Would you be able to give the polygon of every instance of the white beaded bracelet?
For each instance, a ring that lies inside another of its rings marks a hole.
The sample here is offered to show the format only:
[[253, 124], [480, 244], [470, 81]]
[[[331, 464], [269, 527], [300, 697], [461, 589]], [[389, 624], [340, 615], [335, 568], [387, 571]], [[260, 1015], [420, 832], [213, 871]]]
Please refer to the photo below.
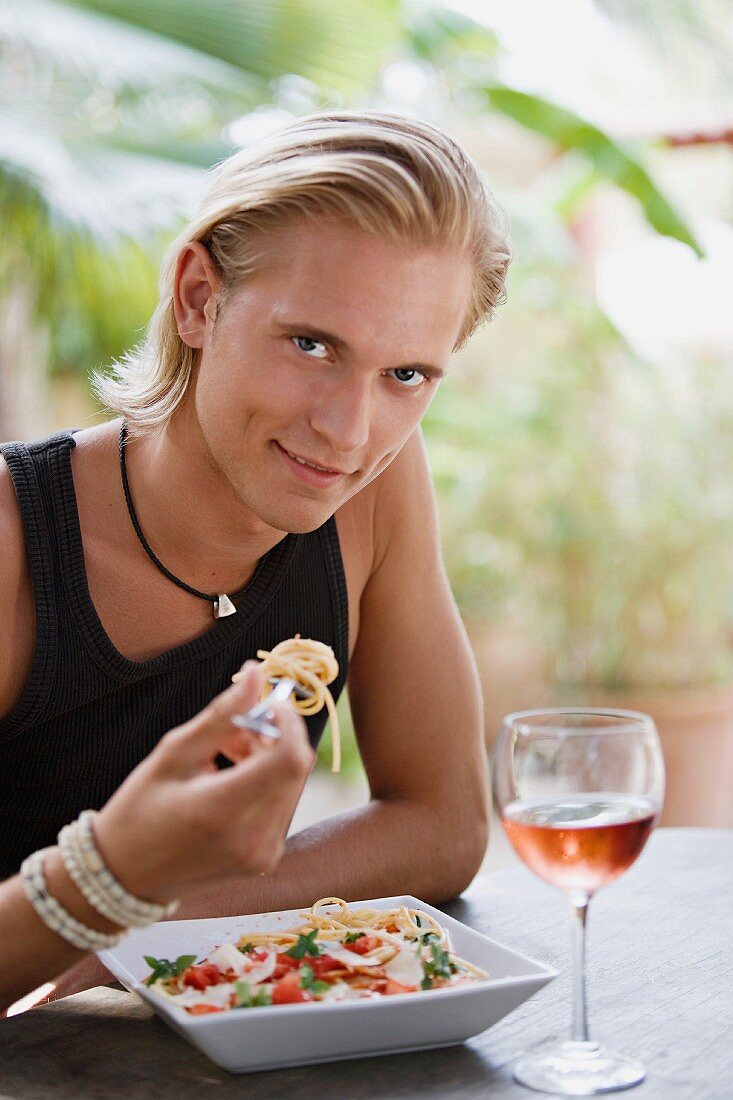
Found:
[[169, 917], [177, 910], [179, 902], [175, 901], [167, 905], [152, 903], [136, 897], [128, 892], [117, 880], [106, 865], [96, 844], [93, 829], [95, 811], [85, 810], [76, 821], [62, 829], [58, 838], [64, 864], [70, 876], [91, 906], [112, 922], [124, 927], [144, 927]]
[[26, 896], [42, 921], [55, 933], [80, 950], [86, 952], [97, 951], [113, 947], [121, 940], [125, 933], [105, 933], [92, 928], [75, 919], [59, 902], [48, 893], [44, 867], [46, 856], [54, 849], [46, 848], [38, 851], [27, 857], [21, 866], [21, 880]]

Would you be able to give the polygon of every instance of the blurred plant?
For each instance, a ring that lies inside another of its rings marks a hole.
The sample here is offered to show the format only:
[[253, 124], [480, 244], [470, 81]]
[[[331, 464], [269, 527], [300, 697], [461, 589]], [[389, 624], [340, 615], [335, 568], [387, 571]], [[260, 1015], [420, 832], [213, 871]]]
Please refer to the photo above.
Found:
[[632, 30], [640, 42], [647, 46], [659, 62], [666, 68], [676, 84], [684, 83], [688, 90], [718, 98], [728, 96], [733, 82], [733, 24], [730, 0], [645, 0], [644, 4], [635, 0], [594, 0], [597, 7]]
[[[579, 207], [599, 184], [608, 181], [626, 191], [637, 200], [647, 221], [657, 232], [680, 240], [702, 256], [702, 249], [685, 220], [655, 184], [644, 164], [645, 154], [655, 143], [647, 141], [620, 143], [591, 121], [546, 98], [506, 84], [499, 78], [501, 49], [495, 34], [459, 13], [435, 6], [416, 5], [407, 9], [405, 20], [409, 53], [422, 67], [423, 84], [432, 87], [432, 100], [444, 109], [452, 102], [467, 116], [485, 117], [488, 109], [513, 121], [548, 140], [553, 158], [569, 155], [581, 158], [581, 171], [574, 173], [571, 186], [564, 200], [569, 215]], [[421, 106], [426, 102], [426, 87], [419, 92]], [[678, 23], [684, 18], [678, 11]]]
[[709, 360], [667, 362], [663, 371], [638, 360], [598, 308], [578, 269], [546, 259], [514, 269], [509, 303], [487, 338], [480, 336], [453, 371], [461, 383], [448, 383], [430, 410], [426, 424], [433, 467], [441, 502], [448, 569], [460, 604], [467, 615], [497, 621], [507, 614], [532, 638], [544, 643], [556, 682], [608, 688], [669, 684], [694, 684], [730, 678], [733, 673], [731, 627], [733, 504], [729, 473], [721, 459], [733, 445], [733, 390], [720, 380], [732, 364]]
[[[530, 188], [504, 187], [501, 197], [510, 215], [516, 259], [510, 274], [509, 301], [488, 333], [476, 336], [429, 412], [425, 426], [441, 506], [448, 573], [465, 615], [495, 624], [510, 618], [514, 630], [544, 645], [551, 677], [557, 682], [613, 687], [635, 684], [694, 683], [729, 678], [733, 672], [731, 629], [733, 498], [717, 454], [725, 453], [733, 434], [733, 407], [720, 397], [720, 372], [730, 364], [679, 360], [661, 370], [638, 359], [599, 308], [575, 242], [567, 231], [597, 188], [613, 184], [636, 199], [650, 227], [703, 253], [693, 231], [655, 184], [645, 165], [665, 139], [619, 143], [597, 126], [559, 105], [501, 82], [501, 49], [495, 38], [477, 50], [476, 28], [459, 16], [447, 19], [432, 10], [418, 9], [413, 49], [437, 111], [458, 110], [483, 122], [501, 114], [547, 140], [547, 154]], [[705, 20], [680, 0], [668, 14], [680, 38], [690, 23], [708, 28], [697, 36], [702, 55], [720, 54], [711, 39], [710, 0]], [[602, 4], [614, 19], [627, 21], [653, 45], [654, 21], [635, 16], [621, 0]], [[432, 102], [423, 87], [420, 102]]]

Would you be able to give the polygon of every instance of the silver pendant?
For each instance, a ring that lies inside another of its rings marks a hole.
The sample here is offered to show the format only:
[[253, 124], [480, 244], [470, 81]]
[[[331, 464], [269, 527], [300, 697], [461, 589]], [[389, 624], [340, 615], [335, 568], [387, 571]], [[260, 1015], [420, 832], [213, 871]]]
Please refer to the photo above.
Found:
[[235, 606], [226, 594], [221, 594], [214, 602], [214, 617], [218, 619], [235, 614], [237, 610]]

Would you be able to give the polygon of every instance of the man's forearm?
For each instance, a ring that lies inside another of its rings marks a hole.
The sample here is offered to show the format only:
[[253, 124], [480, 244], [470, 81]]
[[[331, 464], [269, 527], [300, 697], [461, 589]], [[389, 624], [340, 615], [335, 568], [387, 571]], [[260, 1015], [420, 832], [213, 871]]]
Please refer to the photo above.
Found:
[[[374, 800], [365, 806], [314, 825], [287, 839], [284, 855], [275, 872], [265, 877], [250, 877], [216, 892], [193, 899], [181, 906], [177, 916], [186, 918], [263, 912], [309, 906], [321, 896], [339, 896], [351, 901], [408, 892], [426, 901], [440, 901], [460, 893], [476, 873], [486, 845], [486, 829], [480, 822], [472, 825], [471, 834], [448, 827], [435, 810], [408, 799]], [[455, 837], [465, 835], [460, 844]]]

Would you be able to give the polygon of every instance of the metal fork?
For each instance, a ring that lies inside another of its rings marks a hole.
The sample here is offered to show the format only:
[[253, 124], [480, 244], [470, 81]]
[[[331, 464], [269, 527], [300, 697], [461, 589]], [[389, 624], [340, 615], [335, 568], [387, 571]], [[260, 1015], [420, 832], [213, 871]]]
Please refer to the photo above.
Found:
[[312, 693], [290, 678], [270, 678], [267, 682], [276, 685], [267, 697], [244, 714], [234, 714], [229, 721], [236, 727], [251, 730], [272, 739], [277, 739], [281, 736], [279, 729], [269, 720], [271, 708], [274, 703], [286, 701], [293, 694], [302, 699], [309, 698]]

